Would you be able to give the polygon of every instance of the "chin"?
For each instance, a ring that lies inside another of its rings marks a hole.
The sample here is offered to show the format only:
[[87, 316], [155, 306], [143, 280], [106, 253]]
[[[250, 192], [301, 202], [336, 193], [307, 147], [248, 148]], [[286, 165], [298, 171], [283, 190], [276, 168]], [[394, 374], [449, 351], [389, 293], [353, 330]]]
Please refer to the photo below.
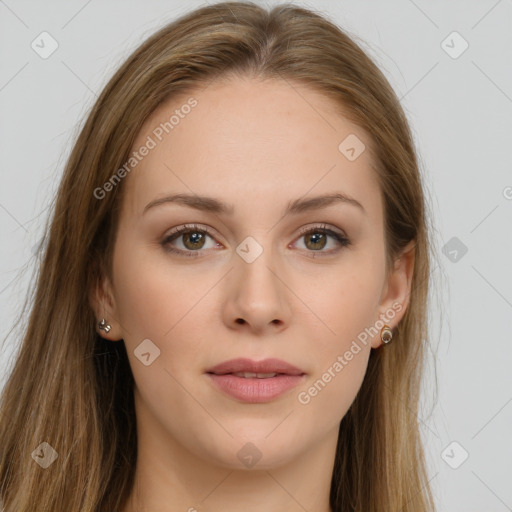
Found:
[[212, 445], [205, 447], [203, 452], [196, 454], [209, 463], [231, 470], [248, 470], [252, 471], [276, 469], [289, 463], [301, 454], [303, 446], [291, 444], [290, 436], [274, 434], [269, 434], [276, 425], [275, 423], [272, 428], [264, 432], [260, 431], [254, 432], [249, 427], [243, 435], [227, 439], [222, 442], [212, 441]]

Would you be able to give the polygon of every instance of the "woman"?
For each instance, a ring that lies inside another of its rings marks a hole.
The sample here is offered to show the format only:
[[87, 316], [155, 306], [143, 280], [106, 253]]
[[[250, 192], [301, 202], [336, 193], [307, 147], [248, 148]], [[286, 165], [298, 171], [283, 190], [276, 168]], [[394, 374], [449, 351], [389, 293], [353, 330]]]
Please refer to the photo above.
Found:
[[339, 28], [314, 12], [289, 4], [267, 11], [251, 3], [230, 2], [203, 7], [164, 27], [142, 44], [117, 71], [96, 102], [73, 148], [58, 192], [27, 330], [14, 368], [3, 391], [0, 468], [1, 495], [5, 512], [34, 510], [69, 511], [205, 510], [288, 511], [430, 511], [434, 508], [426, 474], [417, 416], [420, 384], [427, 332], [426, 319], [430, 261], [425, 199], [409, 126], [394, 91], [369, 57]]

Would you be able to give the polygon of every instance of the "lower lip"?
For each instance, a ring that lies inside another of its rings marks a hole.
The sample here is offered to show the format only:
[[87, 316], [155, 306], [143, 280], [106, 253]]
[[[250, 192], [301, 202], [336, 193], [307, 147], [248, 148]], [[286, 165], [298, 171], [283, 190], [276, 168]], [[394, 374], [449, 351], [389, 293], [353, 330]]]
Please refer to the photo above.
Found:
[[215, 374], [208, 374], [218, 388], [228, 395], [234, 398], [247, 403], [261, 403], [268, 402], [275, 399], [302, 382], [304, 375], [289, 375], [283, 374], [269, 378], [245, 378], [236, 376], [232, 374], [219, 375]]

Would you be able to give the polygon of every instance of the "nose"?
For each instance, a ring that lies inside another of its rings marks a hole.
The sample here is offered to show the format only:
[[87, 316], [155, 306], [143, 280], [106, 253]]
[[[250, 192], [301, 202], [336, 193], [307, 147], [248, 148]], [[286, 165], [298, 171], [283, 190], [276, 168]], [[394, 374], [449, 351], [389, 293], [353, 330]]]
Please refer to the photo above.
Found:
[[223, 320], [230, 329], [241, 330], [245, 329], [259, 335], [279, 332], [287, 328], [290, 322], [292, 312], [290, 301], [291, 292], [287, 287], [283, 270], [272, 257], [270, 249], [264, 251], [253, 261], [245, 259], [238, 254], [234, 254], [234, 267], [227, 277], [226, 294], [223, 309]]

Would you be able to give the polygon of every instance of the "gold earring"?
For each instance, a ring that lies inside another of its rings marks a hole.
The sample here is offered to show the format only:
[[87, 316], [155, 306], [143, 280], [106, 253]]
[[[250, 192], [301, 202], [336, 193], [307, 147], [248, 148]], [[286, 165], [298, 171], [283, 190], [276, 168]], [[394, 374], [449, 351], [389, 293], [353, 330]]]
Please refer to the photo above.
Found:
[[384, 325], [382, 329], [381, 330], [381, 339], [384, 343], [388, 343], [392, 340], [393, 334], [393, 333], [391, 329], [388, 325]]

